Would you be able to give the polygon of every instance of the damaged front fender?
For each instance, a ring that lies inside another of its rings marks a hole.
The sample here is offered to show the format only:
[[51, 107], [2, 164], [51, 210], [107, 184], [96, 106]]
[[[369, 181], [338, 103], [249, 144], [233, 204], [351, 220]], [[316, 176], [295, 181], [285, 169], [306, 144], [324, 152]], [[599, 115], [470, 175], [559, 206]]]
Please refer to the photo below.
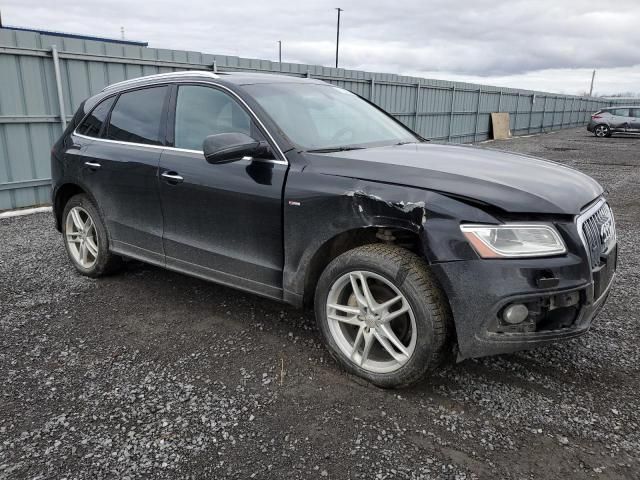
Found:
[[430, 263], [461, 260], [475, 258], [475, 254], [462, 235], [459, 228], [461, 217], [466, 221], [483, 222], [496, 222], [495, 218], [479, 209], [439, 193], [422, 189], [325, 174], [308, 169], [292, 167], [288, 175], [284, 196], [284, 261], [283, 283], [285, 299], [297, 304], [302, 303], [308, 271], [319, 251], [324, 253], [323, 246], [341, 234], [368, 229], [399, 229], [410, 232], [419, 237], [420, 251]]

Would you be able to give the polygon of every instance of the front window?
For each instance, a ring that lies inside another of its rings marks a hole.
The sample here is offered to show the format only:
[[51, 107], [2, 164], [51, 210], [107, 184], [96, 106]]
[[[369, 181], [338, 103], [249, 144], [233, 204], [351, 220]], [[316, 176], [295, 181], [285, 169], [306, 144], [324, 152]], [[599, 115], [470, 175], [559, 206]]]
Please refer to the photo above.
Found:
[[249, 135], [255, 138], [260, 136], [254, 126], [248, 114], [227, 94], [211, 87], [192, 85], [180, 85], [178, 89], [175, 116], [175, 147], [196, 150], [201, 150], [204, 139], [208, 136], [222, 133], [239, 132]]
[[389, 116], [355, 95], [346, 90], [329, 85], [293, 83], [257, 84], [244, 87], [271, 117], [292, 142], [305, 150], [315, 150], [368, 147], [420, 141], [417, 137]]

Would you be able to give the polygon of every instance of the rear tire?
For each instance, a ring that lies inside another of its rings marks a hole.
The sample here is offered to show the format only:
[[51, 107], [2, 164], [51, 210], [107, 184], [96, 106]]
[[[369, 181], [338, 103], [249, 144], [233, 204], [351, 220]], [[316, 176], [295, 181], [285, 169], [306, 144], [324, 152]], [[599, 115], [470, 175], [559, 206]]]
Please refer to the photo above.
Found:
[[383, 388], [404, 387], [417, 382], [440, 365], [447, 356], [453, 329], [452, 317], [446, 297], [424, 260], [410, 251], [396, 246], [381, 244], [372, 244], [353, 249], [335, 258], [324, 270], [316, 287], [315, 302], [316, 320], [324, 342], [331, 354], [345, 370]]
[[110, 274], [118, 270], [122, 265], [122, 258], [110, 252], [107, 230], [97, 208], [86, 194], [78, 194], [69, 199], [64, 209], [62, 219], [62, 231], [65, 248], [70, 259], [75, 268], [82, 274], [89, 277], [95, 278]]
[[593, 132], [597, 138], [610, 137], [611, 135], [611, 131], [609, 126], [605, 124], [600, 124], [595, 126]]

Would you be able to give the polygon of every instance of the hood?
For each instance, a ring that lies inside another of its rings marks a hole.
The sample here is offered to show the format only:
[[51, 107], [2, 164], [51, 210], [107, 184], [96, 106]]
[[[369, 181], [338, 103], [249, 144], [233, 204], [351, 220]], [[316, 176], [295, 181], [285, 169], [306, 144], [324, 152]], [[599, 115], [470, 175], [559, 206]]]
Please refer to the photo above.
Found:
[[417, 144], [398, 145], [322, 154], [308, 154], [314, 170], [320, 173], [409, 186], [431, 190], [479, 201], [502, 209], [509, 212], [561, 214], [579, 214], [582, 208], [603, 193], [602, 187], [591, 177], [557, 163], [529, 156], [475, 147], [423, 143]]

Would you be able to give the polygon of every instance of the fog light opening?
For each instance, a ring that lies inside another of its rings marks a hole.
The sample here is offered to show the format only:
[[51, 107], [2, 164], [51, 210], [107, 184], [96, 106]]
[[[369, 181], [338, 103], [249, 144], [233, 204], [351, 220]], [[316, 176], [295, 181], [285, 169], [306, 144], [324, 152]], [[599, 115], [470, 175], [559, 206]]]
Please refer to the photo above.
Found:
[[513, 325], [520, 324], [528, 318], [529, 314], [529, 310], [526, 305], [522, 304], [512, 304], [505, 308], [502, 316], [504, 321], [509, 324]]

